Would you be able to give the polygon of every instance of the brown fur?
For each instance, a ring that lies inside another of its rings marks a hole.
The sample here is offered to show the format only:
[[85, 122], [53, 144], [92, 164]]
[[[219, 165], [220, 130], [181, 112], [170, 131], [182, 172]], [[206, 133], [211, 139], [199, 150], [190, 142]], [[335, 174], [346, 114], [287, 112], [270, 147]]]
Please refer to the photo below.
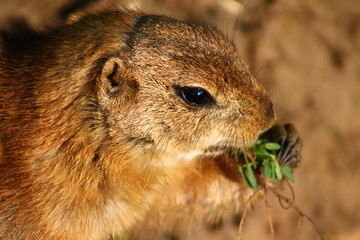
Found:
[[[142, 222], [155, 209], [164, 210], [171, 209], [175, 199], [189, 199], [175, 207], [187, 205], [193, 210], [207, 198], [215, 200], [204, 211], [206, 215], [234, 198], [234, 192], [225, 193], [221, 201], [216, 202], [214, 195], [218, 188], [214, 185], [221, 176], [224, 186], [240, 187], [223, 175], [211, 159], [222, 152], [210, 149], [224, 149], [233, 146], [248, 146], [258, 137], [259, 133], [269, 128], [274, 120], [272, 105], [264, 90], [248, 72], [232, 44], [217, 30], [210, 26], [193, 24], [159, 16], [150, 16], [132, 12], [116, 12], [82, 18], [79, 22], [40, 34], [32, 33], [25, 38], [3, 35], [0, 60], [0, 130], [3, 146], [2, 163], [0, 167], [0, 239], [106, 239], [110, 233], [132, 229], [136, 223]], [[187, 105], [176, 93], [173, 86], [198, 86], [208, 90], [216, 100], [216, 105], [200, 107]]]

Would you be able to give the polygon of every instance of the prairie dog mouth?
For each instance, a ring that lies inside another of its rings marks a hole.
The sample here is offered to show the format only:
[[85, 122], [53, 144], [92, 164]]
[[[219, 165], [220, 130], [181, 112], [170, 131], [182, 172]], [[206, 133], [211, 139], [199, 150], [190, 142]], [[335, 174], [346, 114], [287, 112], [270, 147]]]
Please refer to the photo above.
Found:
[[210, 155], [215, 156], [223, 154], [230, 151], [230, 150], [235, 149], [243, 149], [244, 147], [227, 146], [223, 145], [213, 145], [215, 146], [211, 146], [205, 150], [205, 155]]
[[247, 143], [245, 143], [241, 146], [233, 144], [223, 144], [213, 145], [209, 147], [205, 150], [205, 154], [219, 154], [227, 152], [233, 149], [238, 149], [243, 150], [249, 148], [253, 145], [253, 143], [249, 144]]
[[222, 153], [231, 149], [232, 147], [227, 146], [223, 145], [213, 145], [215, 146], [211, 146], [205, 150], [205, 154], [216, 153], [216, 152], [220, 152]]

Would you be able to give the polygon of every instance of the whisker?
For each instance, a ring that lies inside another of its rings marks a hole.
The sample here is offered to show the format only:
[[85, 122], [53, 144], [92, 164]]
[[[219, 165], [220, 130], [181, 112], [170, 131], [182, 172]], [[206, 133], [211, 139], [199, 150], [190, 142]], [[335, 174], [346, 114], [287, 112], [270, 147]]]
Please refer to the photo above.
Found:
[[269, 71], [269, 70], [273, 68], [273, 63], [269, 62], [270, 63], [267, 63], [262, 67], [254, 72], [254, 74], [253, 74], [255, 78], [259, 80], [260, 78], [261, 80], [261, 75], [263, 75]]
[[234, 24], [232, 28], [232, 30], [230, 34], [230, 37], [229, 37], [231, 41], [234, 41], [235, 40], [238, 33], [238, 30], [240, 23], [241, 14], [245, 8], [245, 5], [239, 1], [237, 1], [240, 5], [238, 11]]
[[[155, 153], [158, 147], [162, 141], [164, 136], [165, 136], [165, 133], [160, 136], [158, 141], [155, 145], [153, 150], [150, 156], [145, 164], [144, 173], [144, 177], [146, 177], [145, 182], [145, 186], [147, 186], [150, 180], [150, 178], [151, 174], [148, 174], [149, 170], [150, 170], [150, 166], [153, 159]], [[162, 162], [161, 164], [163, 164]]]

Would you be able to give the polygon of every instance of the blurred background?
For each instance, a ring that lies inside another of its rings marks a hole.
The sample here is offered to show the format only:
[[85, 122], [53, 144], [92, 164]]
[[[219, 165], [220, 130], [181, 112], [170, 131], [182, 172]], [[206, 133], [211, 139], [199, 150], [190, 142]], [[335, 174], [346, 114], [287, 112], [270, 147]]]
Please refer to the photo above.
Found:
[[[360, 70], [360, 0], [248, 0], [244, 1], [226, 0], [34, 0], [0, 0], [0, 28], [7, 28], [9, 20], [24, 19], [36, 29], [41, 29], [45, 26], [56, 26], [75, 13], [91, 13], [109, 9], [139, 9], [149, 13], [165, 14], [176, 18], [207, 22], [215, 25], [233, 39], [244, 59], [255, 76], [269, 91], [280, 123], [291, 122], [298, 128], [303, 140], [303, 161], [301, 166], [295, 173], [296, 181], [293, 185], [296, 197], [296, 205], [316, 222], [328, 239], [347, 240], [360, 240]], [[298, 214], [293, 210], [283, 210], [275, 198], [270, 198], [271, 211], [275, 229], [275, 239], [318, 239], [312, 227], [305, 220], [298, 228]], [[215, 226], [204, 226], [192, 233], [180, 233], [167, 239], [235, 239], [238, 225], [231, 219], [225, 219], [222, 223]], [[264, 205], [261, 200], [248, 214], [243, 231], [242, 239], [271, 239]]]

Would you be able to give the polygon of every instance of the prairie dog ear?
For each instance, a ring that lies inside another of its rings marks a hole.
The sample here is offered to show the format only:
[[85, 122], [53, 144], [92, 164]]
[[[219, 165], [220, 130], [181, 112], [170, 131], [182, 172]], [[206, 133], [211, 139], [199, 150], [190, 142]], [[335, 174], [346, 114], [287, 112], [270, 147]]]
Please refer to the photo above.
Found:
[[100, 77], [98, 80], [98, 89], [102, 95], [106, 95], [110, 97], [117, 95], [121, 91], [122, 85], [122, 76], [121, 72], [125, 71], [125, 67], [123, 62], [120, 58], [112, 57], [106, 61], [102, 67]]

